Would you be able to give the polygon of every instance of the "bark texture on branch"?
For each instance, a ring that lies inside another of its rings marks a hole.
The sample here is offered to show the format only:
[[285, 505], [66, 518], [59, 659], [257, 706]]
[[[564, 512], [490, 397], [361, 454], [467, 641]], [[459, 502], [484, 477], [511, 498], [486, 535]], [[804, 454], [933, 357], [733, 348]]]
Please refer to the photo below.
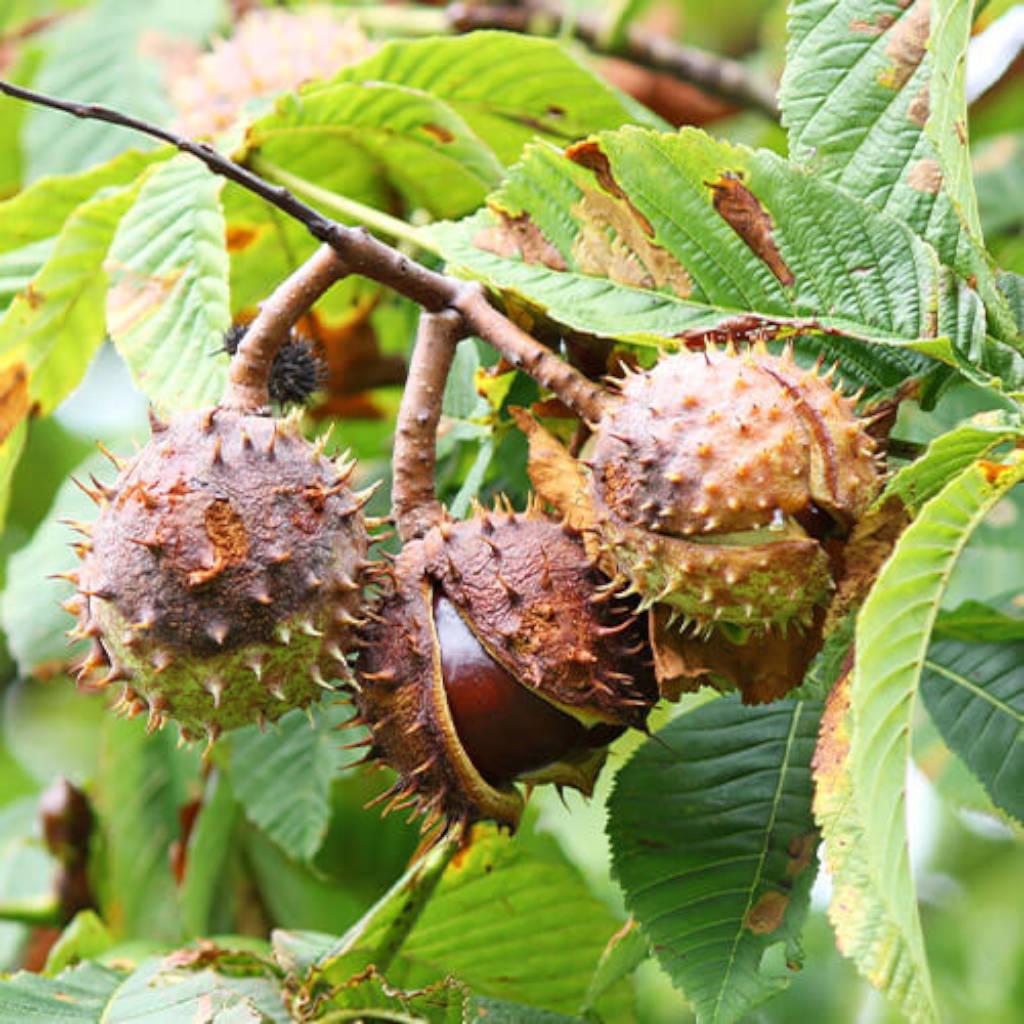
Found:
[[437, 429], [441, 414], [444, 389], [459, 340], [466, 335], [466, 327], [462, 317], [452, 309], [437, 313], [422, 312], [403, 397], [398, 412], [392, 464], [392, 510], [400, 538], [406, 542], [421, 536], [444, 518], [444, 509], [436, 497], [435, 478]]

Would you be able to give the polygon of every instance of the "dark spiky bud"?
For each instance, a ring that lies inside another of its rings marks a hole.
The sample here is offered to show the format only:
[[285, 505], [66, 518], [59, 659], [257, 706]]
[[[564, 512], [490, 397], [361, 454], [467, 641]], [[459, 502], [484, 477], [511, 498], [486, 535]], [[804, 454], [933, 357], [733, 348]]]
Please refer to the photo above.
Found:
[[525, 514], [491, 513], [479, 509], [470, 521], [445, 523], [407, 545], [395, 563], [393, 588], [381, 607], [379, 620], [369, 627], [357, 705], [371, 732], [374, 753], [400, 773], [392, 798], [427, 815], [424, 828], [440, 834], [488, 818], [514, 829], [522, 812], [523, 799], [513, 783], [553, 783], [590, 793], [610, 742], [628, 726], [642, 728], [656, 695], [640, 622], [623, 609], [613, 609], [600, 599], [601, 576], [592, 567], [580, 541], [534, 511]]
[[[287, 341], [279, 348], [274, 357], [267, 386], [270, 398], [281, 406], [305, 404], [316, 391], [326, 386], [327, 366], [316, 352], [314, 343], [293, 328]], [[229, 328], [224, 337], [224, 351], [233, 356], [246, 332], [246, 326], [237, 324]]]

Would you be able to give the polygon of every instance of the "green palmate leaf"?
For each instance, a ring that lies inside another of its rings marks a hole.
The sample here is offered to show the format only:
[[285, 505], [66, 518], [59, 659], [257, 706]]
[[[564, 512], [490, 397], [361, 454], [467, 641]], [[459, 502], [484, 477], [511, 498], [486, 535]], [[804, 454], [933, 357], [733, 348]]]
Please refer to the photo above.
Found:
[[488, 190], [499, 182], [502, 167], [490, 150], [476, 137], [462, 119], [443, 102], [415, 89], [383, 83], [343, 83], [311, 93], [281, 97], [274, 112], [252, 124], [246, 135], [245, 153], [287, 167], [289, 172], [348, 197], [372, 196], [391, 186], [415, 206], [421, 206], [438, 216], [456, 216], [479, 205]]
[[1014, 333], [1005, 303], [981, 247], [981, 230], [968, 150], [964, 78], [973, 4], [957, 0], [795, 0], [790, 3], [789, 45], [781, 99], [793, 159], [813, 167], [816, 173], [902, 220], [934, 246], [943, 262], [974, 281], [992, 316], [993, 330], [1012, 342]]
[[891, 498], [897, 498], [914, 511], [940, 490], [950, 480], [979, 459], [984, 457], [1002, 445], [1014, 442], [1024, 436], [1024, 427], [1019, 418], [1001, 413], [988, 413], [979, 415], [933, 440], [923, 455], [896, 473], [879, 498], [879, 505]]
[[455, 852], [453, 843], [443, 843], [412, 864], [384, 896], [341, 938], [334, 941], [318, 958], [315, 972], [334, 984], [343, 984], [372, 965], [379, 971], [388, 972], [395, 957], [433, 895]]
[[41, 1024], [101, 1024], [112, 997], [125, 977], [124, 973], [88, 961], [80, 966], [64, 971], [56, 979], [22, 971], [10, 979], [0, 982], [0, 1020], [8, 1022], [31, 1022]]
[[227, 378], [227, 356], [216, 357], [230, 322], [225, 222], [218, 198], [224, 182], [190, 157], [182, 156], [148, 172], [134, 205], [122, 220], [112, 243], [107, 265], [111, 286], [106, 300], [109, 332], [141, 390], [159, 405], [173, 410], [216, 403]]
[[[0, 597], [0, 622], [21, 674], [28, 675], [40, 668], [52, 668], [78, 657], [84, 648], [80, 642], [69, 649], [65, 635], [75, 621], [59, 604], [74, 594], [74, 586], [66, 580], [46, 578], [75, 568], [78, 563], [71, 546], [77, 536], [63, 520], [89, 522], [95, 517], [96, 507], [86, 494], [69, 478], [61, 486], [50, 509], [28, 544], [13, 554], [8, 564], [6, 585]], [[92, 472], [102, 479], [109, 471], [109, 463], [97, 452], [75, 468], [73, 477], [86, 480]], [[41, 588], [40, 579], [45, 579], [45, 589]]]
[[850, 684], [836, 689], [818, 756], [816, 810], [826, 841], [827, 861], [835, 882], [830, 914], [841, 950], [854, 960], [859, 970], [913, 1021], [937, 1020], [922, 939], [907, 849], [903, 810], [911, 718], [930, 633], [952, 568], [969, 537], [989, 509], [1024, 475], [1024, 459], [1005, 465], [982, 462], [965, 469], [925, 503], [914, 523], [902, 535], [859, 614], [856, 637], [857, 657]]
[[79, 382], [105, 334], [104, 303], [107, 282], [102, 266], [121, 218], [136, 196], [136, 187], [131, 184], [85, 202], [66, 221], [47, 260], [10, 305], [0, 322], [0, 373], [10, 373], [12, 368], [23, 366], [27, 372], [27, 397], [37, 415], [48, 415]]
[[[7, 253], [56, 236], [73, 213], [102, 189], [130, 184], [151, 164], [166, 159], [171, 151], [165, 148], [148, 154], [129, 150], [103, 164], [78, 173], [44, 178], [27, 187], [17, 195], [0, 204], [0, 253]], [[0, 102], [15, 102], [5, 99]]]
[[638, 344], [665, 346], [727, 332], [734, 336], [769, 337], [806, 333], [838, 334], [871, 345], [877, 359], [889, 358], [889, 384], [927, 368], [922, 352], [987, 381], [997, 375], [1010, 387], [1024, 387], [1024, 360], [1011, 348], [986, 338], [984, 310], [978, 296], [941, 265], [932, 249], [898, 221], [769, 153], [717, 142], [694, 128], [670, 135], [629, 127], [603, 134], [562, 154], [542, 145], [531, 147], [483, 212], [460, 223], [434, 226], [430, 233], [453, 266], [538, 309], [557, 322], [573, 329]]
[[663, 122], [603, 81], [555, 41], [501, 32], [478, 32], [462, 37], [389, 42], [367, 60], [342, 70], [332, 81], [310, 87], [315, 92], [341, 82], [381, 81], [420, 90], [445, 102], [506, 165], [516, 161], [526, 143], [538, 137], [563, 145], [596, 131], [615, 128], [634, 121], [661, 127]]
[[[85, 11], [62, 21], [50, 36], [46, 59], [33, 83], [40, 91], [68, 98], [107, 104], [155, 123], [166, 123], [174, 113], [165, 95], [163, 61], [184, 39], [200, 43], [217, 25], [224, 13], [223, 0], [192, 0], [188, 3], [164, 0], [140, 4], [130, 0], [102, 0]], [[69, 119], [65, 114], [36, 109], [29, 114], [23, 135], [27, 179], [34, 180], [44, 175], [72, 173], [101, 162], [139, 143], [138, 137], [97, 121]]]
[[[382, 1023], [394, 1021], [398, 1024], [463, 1024], [467, 1021], [479, 1019], [470, 1009], [468, 992], [463, 984], [451, 978], [412, 992], [405, 992], [391, 986], [372, 968], [347, 982], [333, 988], [323, 1007], [324, 1013], [316, 1018], [337, 1022], [381, 1021]], [[515, 1018], [525, 1024], [531, 1018]]]
[[[1024, 823], [1024, 638], [1014, 642], [988, 643], [941, 640], [930, 645], [921, 682], [924, 703], [936, 726], [951, 749], [961, 757], [985, 788], [995, 805]], [[1024, 622], [1018, 619], [1017, 625], [1024, 635]]]
[[591, 1009], [605, 993], [615, 984], [632, 973], [640, 964], [650, 956], [649, 946], [635, 920], [631, 918], [609, 941], [599, 961], [589, 986], [584, 1004], [585, 1011]]
[[174, 942], [180, 935], [181, 921], [170, 863], [170, 845], [179, 838], [179, 808], [187, 802], [186, 781], [195, 776], [198, 757], [192, 752], [176, 749], [176, 742], [167, 729], [148, 736], [141, 721], [124, 722], [109, 716], [104, 723], [104, 740], [96, 786], [96, 803], [102, 829], [102, 863], [96, 877], [99, 900], [104, 919], [117, 938], [141, 937]]
[[0, 918], [47, 924], [53, 923], [59, 910], [56, 883], [59, 866], [43, 845], [37, 818], [37, 797], [27, 797], [12, 803], [0, 810]]
[[291, 857], [300, 861], [310, 861], [320, 847], [326, 834], [331, 808], [331, 785], [341, 766], [342, 756], [336, 731], [337, 718], [327, 707], [318, 707], [311, 712], [311, 721], [303, 711], [295, 710], [286, 715], [269, 731], [263, 732], [255, 726], [236, 731], [226, 738], [228, 773], [232, 787], [247, 817]]
[[[319, 963], [326, 980], [337, 984], [373, 963], [395, 984], [407, 989], [431, 984], [451, 973], [480, 995], [572, 1013], [583, 1004], [593, 971], [618, 923], [588, 891], [584, 881], [548, 836], [522, 836], [513, 843], [489, 829], [479, 828], [472, 844], [451, 861], [452, 849], [435, 850], [412, 869]], [[616, 1021], [629, 1013], [628, 993], [614, 985], [599, 1002], [599, 1012]]]
[[[817, 836], [811, 814], [810, 762], [820, 713], [818, 702], [789, 702], [746, 708], [733, 697], [716, 700], [674, 720], [640, 748], [618, 776], [608, 810], [614, 869], [629, 905], [658, 958], [696, 1010], [699, 1022], [734, 1022], [787, 983], [785, 963], [799, 960], [798, 939], [813, 878]], [[785, 955], [765, 960], [766, 950], [778, 943]]]
[[10, 500], [10, 486], [27, 438], [27, 420], [19, 417], [9, 429], [0, 425], [0, 526], [5, 522]]

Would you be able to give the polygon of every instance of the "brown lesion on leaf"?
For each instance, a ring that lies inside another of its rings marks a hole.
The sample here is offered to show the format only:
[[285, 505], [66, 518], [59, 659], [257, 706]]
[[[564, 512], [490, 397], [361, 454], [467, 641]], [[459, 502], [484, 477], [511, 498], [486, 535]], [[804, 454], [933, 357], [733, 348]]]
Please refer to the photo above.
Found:
[[847, 720], [850, 704], [850, 685], [853, 671], [847, 671], [835, 684], [827, 697], [814, 754], [812, 758], [812, 774], [817, 787], [815, 805], [841, 788], [846, 772], [846, 763], [849, 755], [850, 739]]
[[573, 207], [573, 215], [580, 227], [573, 249], [573, 256], [582, 273], [606, 277], [616, 283], [646, 289], [670, 288], [679, 298], [686, 299], [692, 294], [692, 281], [688, 272], [666, 249], [651, 242], [631, 206], [624, 205], [604, 192], [585, 190], [582, 200]]
[[943, 180], [943, 175], [939, 164], [935, 159], [926, 158], [917, 161], [911, 166], [908, 175], [908, 183], [914, 190], [934, 195], [940, 191]]
[[789, 902], [789, 897], [782, 893], [774, 890], [770, 890], [763, 893], [748, 911], [744, 920], [744, 926], [753, 933], [759, 935], [769, 934], [775, 931], [782, 925]]
[[814, 861], [819, 839], [819, 834], [816, 830], [793, 837], [786, 847], [789, 858], [786, 865], [786, 876], [793, 879], [811, 866]]
[[548, 240], [526, 212], [513, 216], [501, 210], [494, 210], [499, 222], [481, 231], [473, 239], [474, 246], [505, 258], [518, 258], [529, 264], [540, 264], [557, 271], [567, 270], [565, 261], [558, 249]]
[[29, 374], [27, 366], [22, 361], [0, 368], [0, 445], [4, 442], [19, 423], [29, 414], [31, 403], [28, 384]]
[[455, 139], [455, 135], [449, 130], [443, 126], [430, 122], [419, 125], [421, 130], [443, 144], [452, 143]]
[[107, 297], [107, 316], [109, 332], [114, 336], [123, 336], [134, 330], [149, 316], [161, 307], [174, 289], [187, 269], [182, 266], [162, 275], [144, 275], [123, 267], [109, 265], [105, 268], [116, 280]]
[[705, 183], [713, 190], [713, 204], [716, 211], [740, 237], [756, 256], [764, 262], [783, 286], [791, 286], [796, 279], [782, 257], [774, 239], [774, 223], [770, 215], [757, 198], [740, 180], [738, 175], [726, 171], [715, 181]]
[[880, 75], [879, 81], [885, 88], [900, 90], [914, 74], [924, 58], [930, 33], [930, 0], [917, 0], [891, 29], [885, 52], [893, 64]]
[[982, 473], [987, 483], [991, 486], [997, 485], [1002, 477], [1008, 473], [1014, 471], [1016, 467], [1008, 464], [994, 462], [987, 460], [979, 460], [978, 467]]
[[630, 198], [615, 179], [607, 156], [596, 141], [583, 141], [567, 148], [565, 154], [569, 159], [593, 172], [599, 185], [607, 192], [627, 205], [632, 216], [637, 220], [645, 234], [652, 238], [655, 234], [655, 229], [647, 217], [635, 206]]
[[929, 88], [926, 84], [912, 100], [908, 108], [907, 116], [910, 121], [922, 128], [924, 127], [930, 114], [930, 97]]
[[893, 25], [896, 19], [892, 13], [883, 12], [877, 15], [873, 22], [862, 19], [856, 19], [850, 22], [849, 28], [855, 33], [876, 36], [881, 35]]
[[240, 252], [257, 243], [270, 229], [270, 225], [230, 224], [226, 229], [226, 242], [227, 250], [232, 253]]

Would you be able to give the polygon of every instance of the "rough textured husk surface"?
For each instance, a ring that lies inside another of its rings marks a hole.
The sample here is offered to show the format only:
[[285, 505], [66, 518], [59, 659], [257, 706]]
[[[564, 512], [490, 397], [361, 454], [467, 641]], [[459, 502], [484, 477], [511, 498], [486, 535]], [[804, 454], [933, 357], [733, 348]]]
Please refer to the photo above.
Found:
[[122, 678], [129, 684], [121, 705], [132, 713], [148, 708], [155, 725], [174, 718], [190, 736], [275, 718], [318, 697], [324, 681], [348, 675], [344, 653], [352, 649], [353, 627], [366, 581], [368, 537], [359, 509], [361, 501], [347, 486], [345, 476], [289, 423], [217, 409], [185, 414], [161, 428], [107, 489], [80, 575], [80, 628], [98, 639], [113, 681]]
[[[431, 817], [463, 823], [487, 817], [515, 826], [522, 808], [514, 788], [489, 786], [470, 763], [457, 737], [445, 699], [431, 602], [438, 593], [449, 600], [485, 650], [522, 685], [585, 724], [642, 725], [657, 694], [643, 645], [642, 626], [624, 609], [610, 608], [600, 588], [605, 581], [592, 567], [578, 538], [557, 524], [536, 515], [480, 511], [469, 521], [444, 523], [406, 546], [394, 565], [395, 584], [380, 610], [380, 620], [366, 630], [367, 648], [361, 668], [360, 712], [370, 725], [376, 750], [401, 776], [394, 790]], [[532, 779], [589, 789], [603, 758], [589, 750], [575, 752]]]

